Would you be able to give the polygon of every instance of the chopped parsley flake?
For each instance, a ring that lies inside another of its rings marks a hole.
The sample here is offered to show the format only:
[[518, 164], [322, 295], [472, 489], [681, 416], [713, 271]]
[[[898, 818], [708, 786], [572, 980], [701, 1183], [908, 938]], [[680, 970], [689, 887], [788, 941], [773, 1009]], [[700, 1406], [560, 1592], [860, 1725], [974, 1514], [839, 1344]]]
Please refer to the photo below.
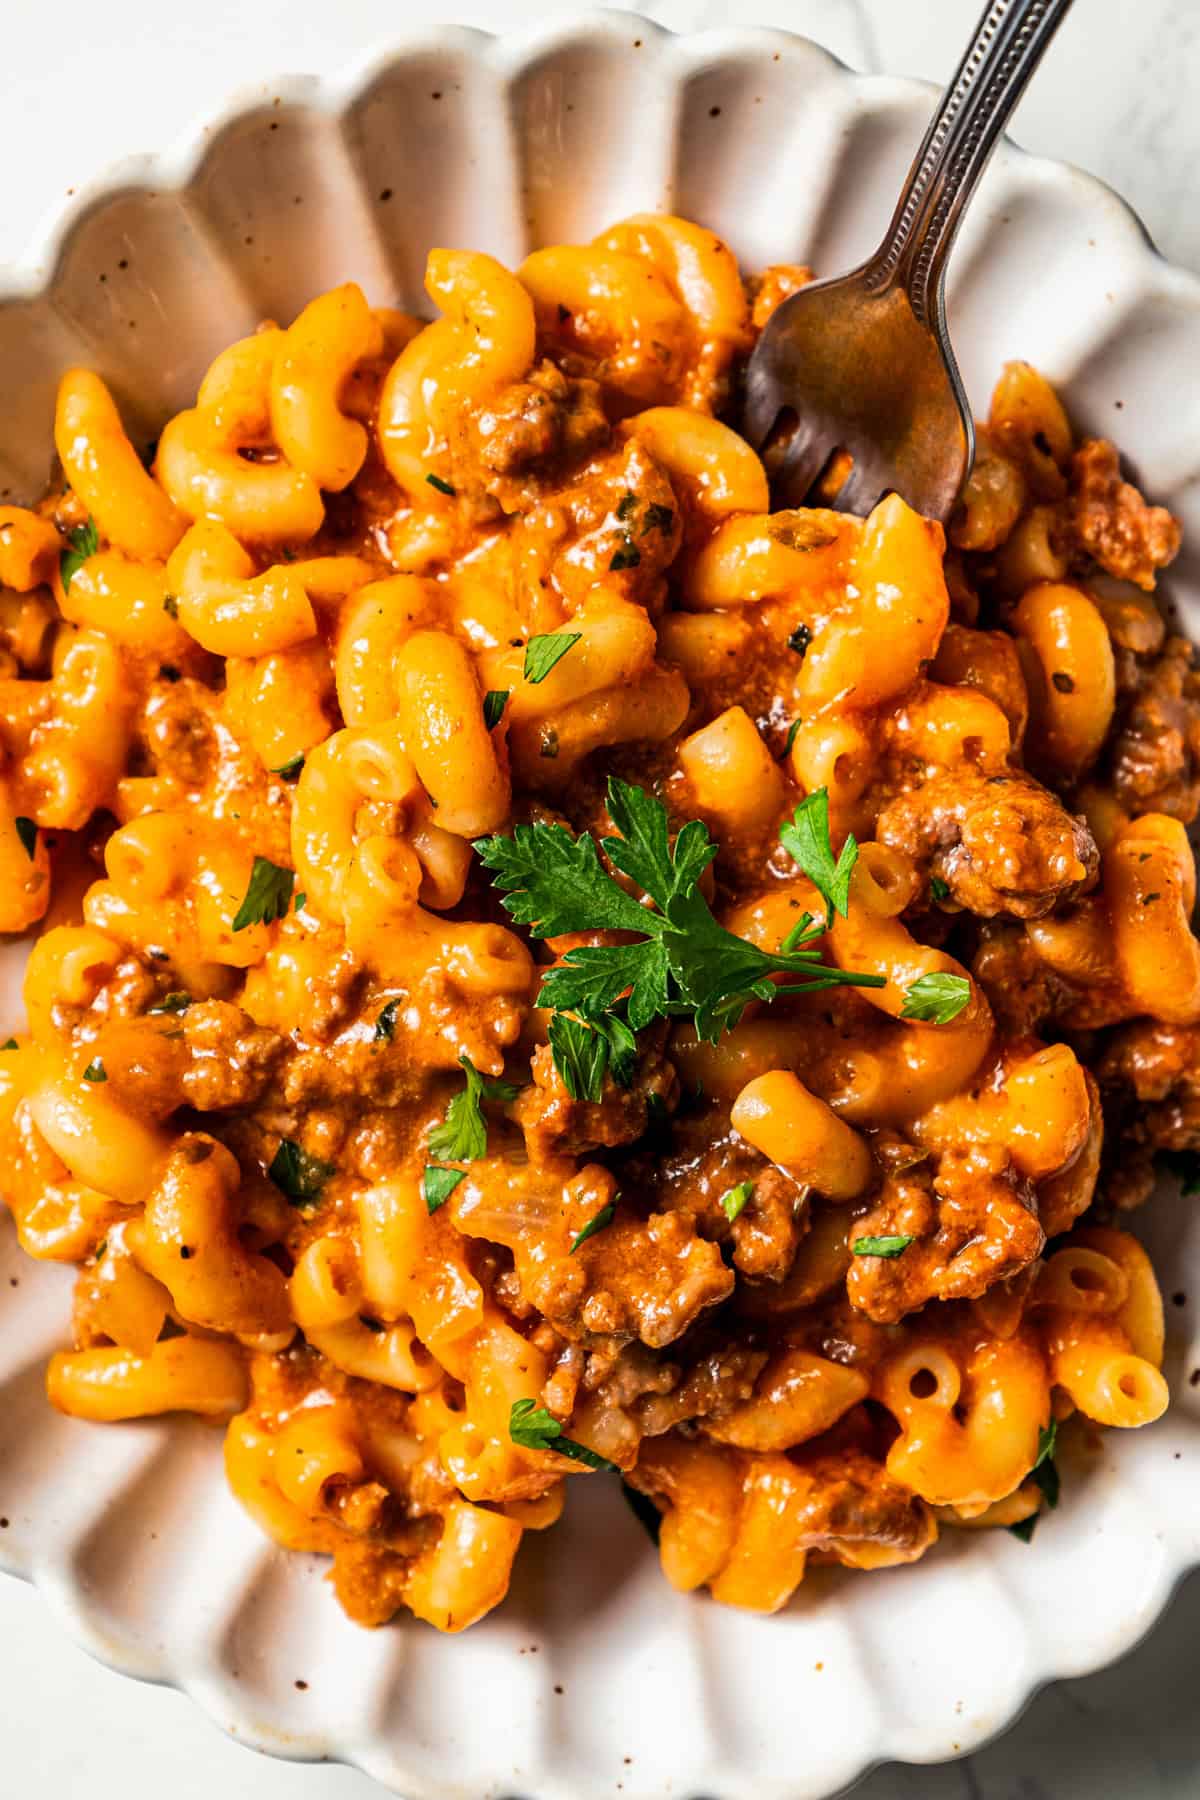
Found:
[[535, 685], [543, 681], [555, 666], [581, 639], [581, 633], [567, 633], [537, 634], [526, 644], [523, 665], [523, 675], [526, 681]]
[[943, 1024], [949, 1023], [965, 1010], [971, 999], [971, 982], [967, 977], [950, 973], [936, 972], [922, 976], [907, 988], [900, 1018]]
[[746, 1180], [728, 1189], [721, 1197], [720, 1204], [729, 1222], [734, 1222], [741, 1214], [754, 1192], [754, 1184], [752, 1180]]
[[553, 1451], [600, 1471], [617, 1472], [617, 1466], [588, 1447], [565, 1436], [560, 1422], [544, 1407], [538, 1407], [535, 1400], [527, 1398], [513, 1402], [510, 1412], [509, 1434], [511, 1441], [521, 1447], [537, 1451]]
[[233, 920], [232, 928], [235, 933], [255, 923], [270, 924], [285, 917], [291, 902], [295, 878], [293, 871], [275, 864], [266, 858], [256, 855], [246, 893]]
[[466, 1075], [466, 1087], [450, 1099], [443, 1122], [429, 1133], [428, 1149], [431, 1156], [442, 1162], [477, 1161], [487, 1153], [488, 1129], [483, 1107], [484, 1100], [511, 1101], [519, 1091], [513, 1084], [485, 1079], [464, 1053], [459, 1059]]
[[422, 1191], [428, 1214], [432, 1214], [442, 1206], [465, 1177], [465, 1171], [431, 1164], [425, 1167], [422, 1179]]
[[288, 1198], [292, 1204], [300, 1206], [312, 1204], [318, 1200], [327, 1181], [336, 1171], [335, 1165], [309, 1154], [296, 1141], [283, 1137], [280, 1142], [267, 1172], [270, 1179]]
[[570, 1254], [574, 1254], [590, 1238], [608, 1226], [614, 1217], [616, 1208], [615, 1201], [600, 1209], [575, 1236], [570, 1247]]
[[881, 1236], [866, 1236], [853, 1241], [851, 1247], [853, 1254], [863, 1256], [867, 1255], [890, 1259], [898, 1257], [916, 1240], [913, 1234], [898, 1234]]
[[609, 567], [610, 572], [619, 572], [639, 566], [641, 561], [641, 554], [630, 536], [626, 535], [611, 557]]
[[1057, 1445], [1058, 1422], [1052, 1418], [1048, 1426], [1041, 1429], [1039, 1433], [1036, 1458], [1031, 1471], [1032, 1477], [1052, 1511], [1057, 1507], [1060, 1495], [1061, 1481], [1054, 1458]]
[[90, 514], [85, 523], [69, 530], [66, 535], [68, 548], [60, 554], [60, 575], [64, 590], [69, 589], [72, 579], [79, 569], [99, 548], [99, 534], [94, 520]]
[[374, 1041], [390, 1041], [394, 1038], [396, 1014], [400, 1004], [399, 997], [389, 1000], [383, 1007], [375, 1020]]
[[490, 690], [485, 694], [483, 702], [483, 717], [486, 728], [491, 732], [500, 722], [510, 695], [510, 690]]
[[171, 991], [147, 1010], [152, 1014], [178, 1014], [187, 1010], [191, 1003], [191, 996], [185, 991]]

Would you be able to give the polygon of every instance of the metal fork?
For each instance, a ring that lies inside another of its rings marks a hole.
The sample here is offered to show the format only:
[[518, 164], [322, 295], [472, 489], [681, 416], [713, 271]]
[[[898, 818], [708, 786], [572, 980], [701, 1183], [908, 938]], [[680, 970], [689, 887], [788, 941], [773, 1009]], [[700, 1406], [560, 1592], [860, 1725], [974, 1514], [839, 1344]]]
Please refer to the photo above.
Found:
[[807, 286], [784, 302], [770, 319], [747, 366], [743, 430], [768, 463], [775, 505], [800, 507], [837, 452], [847, 452], [853, 464], [828, 506], [864, 514], [888, 491], [898, 492], [915, 510], [945, 520], [973, 464], [974, 426], [946, 327], [945, 264], [963, 215], [1002, 131], [1072, 0], [991, 0], [921, 143], [884, 239], [874, 256], [847, 275]]

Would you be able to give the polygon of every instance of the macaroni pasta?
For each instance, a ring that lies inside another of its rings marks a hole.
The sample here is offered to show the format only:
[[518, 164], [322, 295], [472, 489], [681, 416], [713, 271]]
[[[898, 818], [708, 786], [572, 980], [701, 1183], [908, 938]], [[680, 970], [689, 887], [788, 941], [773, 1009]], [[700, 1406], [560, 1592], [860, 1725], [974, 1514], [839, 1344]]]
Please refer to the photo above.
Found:
[[761, 1612], [785, 1605], [812, 1561], [869, 1570], [919, 1559], [945, 1526], [1008, 1526], [1024, 1536], [1057, 1495], [1056, 1432], [1074, 1411], [1104, 1426], [1141, 1426], [1164, 1411], [1163, 1310], [1150, 1264], [1121, 1215], [1148, 1192], [1156, 1152], [1200, 1152], [1200, 966], [1189, 824], [1200, 806], [1200, 679], [1151, 592], [1179, 542], [1176, 523], [1124, 481], [1111, 445], [1077, 439], [1050, 385], [1023, 363], [1005, 369], [949, 536], [891, 494], [864, 520], [820, 508], [772, 513], [766, 469], [730, 422], [740, 366], [772, 308], [809, 277], [782, 265], [748, 284], [714, 234], [683, 219], [638, 214], [585, 245], [537, 249], [515, 273], [464, 249], [430, 254], [431, 325], [376, 307], [350, 282], [224, 351], [152, 452], [139, 455], [98, 375], [65, 374], [54, 427], [61, 479], [37, 506], [0, 508], [0, 930], [39, 933], [27, 967], [27, 1030], [0, 1049], [1, 1184], [25, 1251], [78, 1266], [72, 1343], [50, 1361], [50, 1401], [94, 1421], [186, 1409], [224, 1422], [229, 1482], [262, 1529], [284, 1546], [329, 1554], [342, 1605], [372, 1626], [405, 1608], [445, 1632], [465, 1628], [503, 1599], [523, 1532], [553, 1525], [572, 1481], [620, 1477], [654, 1503], [667, 1580]]

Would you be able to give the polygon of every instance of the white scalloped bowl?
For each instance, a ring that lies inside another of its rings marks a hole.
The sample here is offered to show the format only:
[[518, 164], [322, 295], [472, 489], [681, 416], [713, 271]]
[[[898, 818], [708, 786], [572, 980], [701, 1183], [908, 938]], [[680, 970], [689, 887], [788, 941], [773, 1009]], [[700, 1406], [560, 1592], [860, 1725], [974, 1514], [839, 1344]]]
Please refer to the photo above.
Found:
[[[39, 1583], [74, 1637], [116, 1668], [183, 1687], [239, 1740], [285, 1756], [344, 1758], [414, 1800], [522, 1793], [531, 1800], [649, 1800], [702, 1793], [720, 1800], [819, 1800], [883, 1757], [932, 1762], [969, 1750], [1009, 1722], [1039, 1682], [1106, 1664], [1146, 1632], [1200, 1549], [1194, 1470], [1200, 1457], [1200, 1392], [1186, 1378], [1200, 1360], [1192, 1304], [1168, 1305], [1173, 1411], [1158, 1425], [1068, 1456], [1062, 1504], [1027, 1548], [1007, 1534], [950, 1534], [919, 1566], [866, 1577], [818, 1570], [783, 1615], [763, 1620], [673, 1593], [613, 1485], [587, 1483], [559, 1530], [526, 1539], [509, 1601], [465, 1638], [447, 1639], [409, 1620], [374, 1635], [352, 1627], [338, 1611], [317, 1560], [273, 1551], [225, 1491], [218, 1433], [188, 1420], [101, 1429], [54, 1415], [43, 1398], [43, 1359], [64, 1334], [71, 1275], [21, 1258], [7, 1222], [0, 1226], [0, 1563]], [[419, 308], [425, 251], [438, 242], [483, 248], [512, 263], [538, 242], [579, 240], [633, 209], [671, 207], [722, 232], [747, 267], [798, 256], [835, 273], [873, 247], [929, 111], [930, 92], [914, 83], [854, 76], [809, 42], [766, 31], [675, 37], [631, 15], [607, 14], [511, 40], [458, 30], [420, 37], [338, 81], [294, 77], [244, 96], [165, 157], [127, 164], [82, 195], [19, 267], [0, 275], [0, 495], [34, 496], [47, 478], [55, 379], [73, 361], [99, 367], [147, 435], [190, 398], [209, 358], [265, 315], [289, 319], [316, 291], [353, 276], [375, 300]], [[1006, 357], [1028, 357], [1056, 380], [1080, 425], [1116, 437], [1149, 490], [1184, 515], [1189, 547], [1171, 577], [1175, 599], [1200, 611], [1200, 387], [1200, 284], [1160, 261], [1130, 211], [1095, 180], [1001, 146], [952, 263], [950, 315], [964, 377], [978, 409]], [[1166, 1198], [1146, 1225], [1167, 1294], [1200, 1289], [1200, 1231], [1188, 1208]], [[17, 957], [9, 950], [9, 1014], [0, 1031], [18, 1023]]]

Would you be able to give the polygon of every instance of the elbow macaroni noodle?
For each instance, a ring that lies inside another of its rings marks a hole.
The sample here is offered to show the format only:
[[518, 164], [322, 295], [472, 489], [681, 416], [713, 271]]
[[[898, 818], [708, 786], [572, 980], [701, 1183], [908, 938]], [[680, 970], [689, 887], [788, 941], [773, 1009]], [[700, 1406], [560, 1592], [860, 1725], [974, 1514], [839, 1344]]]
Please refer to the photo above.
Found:
[[[223, 1422], [231, 1487], [281, 1545], [329, 1554], [342, 1605], [371, 1626], [405, 1608], [445, 1632], [464, 1629], [503, 1599], [522, 1534], [559, 1517], [569, 1481], [612, 1465], [659, 1507], [666, 1579], [759, 1612], [785, 1605], [812, 1560], [865, 1570], [917, 1560], [946, 1525], [1033, 1527], [1058, 1421], [1148, 1424], [1165, 1409], [1163, 1305], [1145, 1251], [1117, 1222], [1127, 1093], [1160, 1102], [1200, 1057], [1200, 967], [1189, 821], [1200, 799], [1175, 766], [1151, 767], [1137, 707], [1189, 705], [1174, 669], [1190, 659], [1149, 595], [1156, 564], [1129, 551], [1152, 509], [1098, 477], [1108, 447], [1077, 443], [1057, 396], [1026, 364], [1004, 371], [950, 537], [891, 494], [864, 520], [817, 508], [772, 513], [765, 466], [726, 419], [738, 366], [775, 301], [808, 277], [781, 267], [758, 289], [709, 230], [645, 213], [582, 245], [536, 249], [514, 274], [484, 254], [439, 248], [429, 256], [430, 325], [378, 307], [350, 282], [223, 351], [146, 464], [97, 374], [64, 375], [53, 429], [63, 482], [36, 507], [0, 506], [0, 931], [40, 930], [26, 973], [27, 1028], [0, 1052], [2, 1190], [27, 1253], [77, 1265], [74, 1345], [51, 1358], [47, 1392], [63, 1412], [106, 1422], [183, 1409]], [[813, 915], [821, 960], [879, 984], [761, 994], [715, 1043], [665, 1018], [590, 1098], [568, 1082], [537, 987], [550, 962], [633, 935], [560, 933], [541, 944], [502, 916], [472, 843], [531, 821], [603, 835], [609, 766], [662, 797], [674, 829], [702, 819], [718, 848], [699, 885], [725, 930], [773, 954]], [[831, 906], [781, 843], [780, 824], [824, 789], [833, 854], [858, 839], [842, 902]]]

